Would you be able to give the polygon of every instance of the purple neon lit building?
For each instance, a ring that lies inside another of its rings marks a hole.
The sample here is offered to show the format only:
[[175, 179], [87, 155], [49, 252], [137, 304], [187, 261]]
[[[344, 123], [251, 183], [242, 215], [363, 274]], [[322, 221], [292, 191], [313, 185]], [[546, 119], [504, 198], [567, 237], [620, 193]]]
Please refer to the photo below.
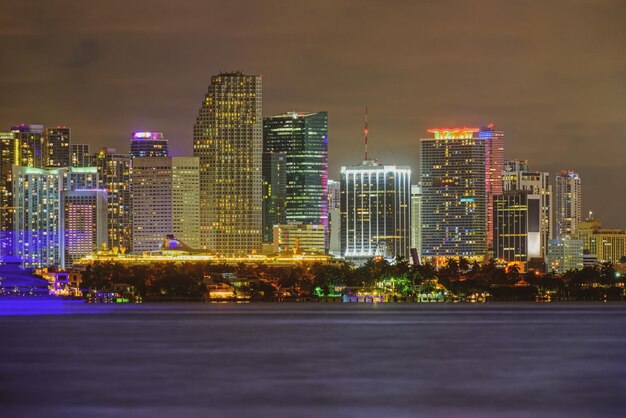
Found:
[[130, 154], [132, 158], [143, 157], [165, 157], [169, 156], [168, 145], [168, 141], [164, 137], [163, 133], [159, 132], [152, 132], [148, 131], [146, 132], [135, 132], [132, 134], [130, 148]]

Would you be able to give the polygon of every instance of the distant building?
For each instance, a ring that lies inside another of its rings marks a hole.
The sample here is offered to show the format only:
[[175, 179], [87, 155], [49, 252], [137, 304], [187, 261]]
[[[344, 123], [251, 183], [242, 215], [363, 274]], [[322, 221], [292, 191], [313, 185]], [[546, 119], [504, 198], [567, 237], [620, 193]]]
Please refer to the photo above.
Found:
[[382, 165], [372, 160], [367, 160], [359, 165], [341, 168], [341, 246], [342, 254], [345, 258], [359, 262], [378, 255], [387, 258], [403, 257], [409, 259], [410, 239], [410, 211], [411, 171], [409, 167]]
[[487, 220], [486, 224], [487, 232], [487, 244], [488, 248], [492, 248], [493, 242], [493, 205], [493, 197], [502, 193], [502, 178], [504, 167], [504, 132], [495, 128], [494, 124], [489, 124], [481, 129], [477, 134], [478, 138], [486, 140], [485, 145], [485, 180]]
[[168, 146], [168, 142], [164, 137], [162, 132], [134, 132], [131, 138], [130, 153], [132, 158], [145, 157], [165, 157], [169, 156]]
[[248, 253], [261, 248], [262, 236], [262, 163], [263, 140], [262, 97], [262, 77], [235, 72], [213, 76], [194, 125], [194, 156], [200, 157], [200, 189], [201, 243], [204, 248], [231, 255]]
[[13, 252], [13, 215], [14, 211], [13, 206], [12, 169], [13, 164], [19, 164], [19, 155], [16, 154], [14, 134], [11, 132], [0, 132], [0, 256], [10, 256]]
[[583, 268], [583, 248], [581, 240], [569, 238], [555, 238], [549, 242], [548, 263], [548, 267], [550, 271], [554, 271], [559, 274], [572, 270]]
[[264, 118], [263, 127], [263, 144], [264, 152], [280, 152], [285, 154], [286, 187], [285, 192], [285, 222], [290, 223], [296, 223], [314, 225], [321, 225], [328, 235], [328, 117], [327, 112], [308, 113], [289, 112]]
[[138, 157], [133, 160], [133, 170], [131, 180], [132, 204], [133, 209], [132, 228], [133, 243], [132, 252], [138, 254], [145, 252], [156, 251], [160, 248], [165, 236], [174, 234], [191, 247], [196, 247], [200, 244], [199, 219], [199, 161], [197, 157]]
[[82, 258], [102, 248], [103, 244], [107, 244], [107, 194], [105, 189], [80, 189], [71, 191], [65, 191], [61, 193], [62, 204], [60, 224], [63, 228], [63, 236], [60, 241], [61, 247], [60, 252], [61, 260], [59, 265], [63, 268], [68, 268]]
[[341, 256], [341, 190], [340, 183], [341, 182], [329, 179], [328, 182], [328, 197], [329, 219], [329, 253], [335, 256]]
[[13, 145], [14, 151], [15, 164], [22, 166], [41, 168], [47, 165], [47, 153], [45, 148], [44, 125], [19, 125], [11, 127], [11, 131], [14, 135], [14, 141]]
[[421, 206], [422, 194], [421, 187], [417, 185], [412, 185], [411, 188], [411, 248], [417, 249], [418, 256], [421, 248]]
[[626, 231], [622, 229], [610, 229], [602, 228], [600, 220], [589, 218], [578, 223], [578, 230], [577, 237], [582, 241], [584, 253], [594, 257], [598, 263], [609, 262], [614, 264], [619, 263], [621, 258], [626, 255]]
[[84, 189], [96, 189], [98, 182], [98, 175], [95, 167], [42, 169], [33, 167], [22, 167], [13, 165], [13, 183], [15, 214], [14, 219], [14, 254], [22, 259], [25, 266], [34, 267], [61, 266], [63, 261], [61, 241], [65, 235], [62, 221], [63, 199], [63, 193]]
[[582, 220], [582, 188], [580, 176], [576, 172], [569, 170], [562, 170], [556, 177], [555, 212], [556, 236], [561, 237], [574, 236], [577, 232], [578, 223]]
[[274, 226], [273, 241], [274, 252], [279, 253], [294, 251], [308, 253], [325, 253], [325, 229], [320, 225], [298, 224], [283, 224]]
[[87, 144], [70, 144], [70, 165], [75, 167], [79, 167], [92, 166], [92, 157], [90, 153], [90, 146]]
[[286, 188], [287, 184], [286, 167], [286, 154], [283, 152], [263, 152], [263, 242], [273, 242], [273, 226], [286, 223]]
[[70, 166], [70, 128], [58, 126], [56, 127], [50, 127], [45, 129], [45, 147], [46, 161], [45, 166], [50, 167], [66, 167]]

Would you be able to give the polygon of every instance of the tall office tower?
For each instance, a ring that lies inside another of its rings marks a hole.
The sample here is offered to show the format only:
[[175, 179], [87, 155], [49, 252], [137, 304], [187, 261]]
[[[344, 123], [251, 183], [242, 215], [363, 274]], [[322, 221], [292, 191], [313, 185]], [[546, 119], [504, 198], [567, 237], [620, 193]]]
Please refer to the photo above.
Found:
[[63, 235], [60, 240], [61, 247], [60, 252], [61, 260], [60, 264], [62, 268], [71, 267], [75, 262], [97, 250], [107, 243], [107, 197], [106, 190], [98, 189], [82, 189], [71, 191], [61, 192], [62, 207], [60, 213], [61, 217], [60, 223], [63, 229]]
[[26, 267], [60, 266], [62, 262], [61, 249], [61, 242], [64, 236], [64, 226], [61, 222], [62, 200], [62, 193], [76, 190], [97, 188], [98, 180], [98, 175], [95, 167], [81, 168], [64, 168], [44, 169], [32, 167], [24, 167], [13, 165], [13, 183], [15, 212], [14, 217], [14, 255], [19, 256]]
[[12, 239], [13, 223], [13, 201], [12, 178], [12, 165], [20, 163], [16, 159], [14, 144], [15, 144], [14, 135], [12, 132], [0, 132], [0, 256], [9, 256], [13, 254], [13, 243]]
[[452, 128], [450, 129], [431, 129], [427, 132], [433, 133], [435, 137], [420, 139], [420, 184], [422, 188], [421, 222], [422, 228], [421, 257], [438, 262], [440, 258], [457, 257], [461, 256], [474, 259], [482, 259], [487, 251], [487, 176], [486, 143], [488, 139], [476, 135], [480, 130], [476, 128]]
[[343, 256], [356, 262], [363, 261], [375, 256], [390, 258], [401, 256], [408, 259], [410, 251], [410, 211], [411, 171], [409, 167], [383, 166], [372, 160], [366, 160], [360, 165], [341, 168], [341, 247]]
[[133, 215], [132, 223], [133, 233], [133, 253], [140, 253], [159, 250], [166, 236], [173, 234], [176, 238], [197, 249], [200, 240], [199, 227], [199, 161], [197, 157], [138, 157], [133, 160], [131, 184]]
[[329, 179], [328, 182], [328, 208], [329, 230], [329, 253], [335, 256], [341, 256], [341, 190], [340, 183], [341, 182]]
[[[328, 236], [328, 117], [327, 112], [307, 113], [290, 112], [264, 118], [263, 132], [264, 136], [264, 152], [284, 152], [286, 156], [286, 199], [285, 218], [288, 223], [293, 223], [315, 225], [321, 225]], [[326, 250], [328, 250], [328, 237], [327, 239]]]
[[273, 226], [286, 223], [285, 213], [286, 203], [286, 185], [287, 180], [286, 173], [286, 154], [283, 152], [264, 152], [262, 165], [263, 183], [263, 242], [268, 243], [273, 242]]
[[520, 160], [505, 161], [505, 170], [503, 174], [503, 189], [505, 192], [519, 190], [527, 192], [541, 197], [541, 257], [546, 258], [548, 251], [548, 241], [553, 238], [553, 198], [552, 187], [549, 180], [549, 173], [531, 170], [529, 169], [527, 161]]
[[168, 145], [168, 141], [164, 137], [162, 132], [134, 132], [131, 137], [130, 154], [132, 158], [143, 157], [165, 157], [169, 156]]
[[415, 248], [419, 254], [421, 247], [421, 214], [422, 192], [420, 185], [412, 185], [411, 188], [411, 248]]
[[194, 156], [200, 157], [201, 246], [226, 254], [244, 254], [260, 248], [262, 235], [262, 161], [263, 141], [262, 118], [262, 77], [235, 72], [213, 76], [194, 126]]
[[131, 157], [127, 154], [119, 154], [114, 148], [104, 148], [92, 156], [92, 164], [97, 167], [99, 175], [99, 188], [107, 190], [108, 206], [108, 247], [113, 248], [117, 247], [123, 252], [132, 248], [132, 211], [130, 193]]
[[558, 237], [574, 236], [577, 232], [577, 225], [582, 219], [582, 193], [581, 180], [579, 176], [576, 172], [569, 170], [562, 170], [556, 177], [555, 204], [555, 213], [556, 235]]
[[90, 146], [87, 144], [70, 144], [70, 165], [74, 167], [83, 167], [92, 166], [92, 157], [90, 153]]
[[45, 149], [44, 138], [44, 129], [43, 125], [18, 125], [11, 128], [15, 141], [14, 145], [16, 155], [19, 154], [19, 162], [15, 164], [22, 166], [37, 167], [39, 168], [44, 167], [47, 163], [47, 153]]
[[564, 273], [570, 270], [581, 269], [583, 268], [583, 245], [581, 240], [568, 237], [562, 238], [558, 238], [558, 237], [549, 241], [548, 249], [548, 265], [550, 270], [560, 274]]
[[494, 257], [509, 262], [521, 262], [524, 266], [533, 258], [541, 257], [541, 196], [530, 193], [526, 191], [516, 190], [518, 191], [508, 191], [494, 197]]
[[493, 248], [493, 197], [502, 193], [502, 176], [504, 168], [504, 132], [495, 128], [494, 124], [489, 124], [478, 131], [478, 138], [485, 139], [485, 149], [486, 181], [485, 181], [487, 205], [487, 244], [489, 248]]
[[66, 167], [70, 166], [70, 128], [58, 126], [53, 128], [46, 128], [44, 139], [46, 159], [45, 165], [48, 167]]
[[603, 228], [600, 221], [591, 217], [579, 222], [577, 229], [577, 238], [581, 240], [583, 244], [583, 250], [585, 254], [593, 255], [598, 262], [607, 262], [618, 263], [622, 257], [626, 256], [626, 231], [621, 229], [609, 229]]

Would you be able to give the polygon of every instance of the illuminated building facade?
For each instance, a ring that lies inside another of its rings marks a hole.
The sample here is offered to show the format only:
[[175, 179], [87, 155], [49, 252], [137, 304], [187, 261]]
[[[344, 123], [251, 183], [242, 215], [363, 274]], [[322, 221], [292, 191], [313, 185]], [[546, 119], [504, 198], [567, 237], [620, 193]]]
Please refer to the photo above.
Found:
[[322, 225], [300, 224], [295, 224], [282, 224], [273, 226], [273, 250], [277, 253], [290, 252], [301, 253], [299, 252], [310, 253], [325, 253], [325, 230]]
[[345, 258], [358, 262], [376, 256], [391, 258], [401, 256], [408, 259], [410, 246], [410, 213], [411, 169], [406, 167], [379, 165], [376, 161], [366, 160], [360, 165], [341, 168], [341, 252]]
[[285, 219], [287, 223], [293, 223], [315, 225], [321, 225], [328, 235], [328, 112], [307, 113], [290, 112], [264, 118], [263, 131], [264, 152], [283, 152], [286, 157], [286, 164]]
[[92, 166], [92, 157], [90, 151], [90, 146], [87, 144], [70, 144], [70, 165], [74, 167], [81, 167]]
[[283, 152], [263, 152], [263, 159], [263, 243], [273, 242], [273, 226], [286, 223], [285, 213], [286, 201], [286, 154]]
[[328, 179], [328, 201], [329, 237], [329, 253], [335, 256], [341, 256], [341, 190], [339, 181]]
[[618, 263], [622, 257], [626, 256], [626, 231], [621, 229], [609, 229], [603, 228], [600, 221], [591, 217], [579, 222], [577, 229], [577, 238], [582, 241], [584, 253], [590, 255], [594, 256], [595, 260], [600, 263], [607, 262]]
[[132, 249], [132, 212], [130, 192], [131, 159], [130, 155], [117, 153], [116, 149], [110, 148], [104, 148], [92, 156], [92, 162], [97, 168], [99, 175], [99, 188], [107, 191], [108, 207], [108, 240], [107, 244], [110, 249], [116, 247], [125, 251]]
[[525, 264], [532, 258], [542, 258], [541, 249], [541, 196], [532, 194], [526, 191], [517, 190], [505, 192], [499, 195], [494, 196], [494, 258], [511, 262], [515, 261]]
[[130, 154], [132, 158], [143, 157], [165, 157], [169, 156], [168, 146], [168, 142], [164, 137], [162, 132], [134, 132], [131, 137]]
[[420, 185], [412, 185], [411, 188], [411, 248], [415, 248], [419, 254], [421, 247], [421, 211], [422, 191]]
[[556, 238], [549, 241], [548, 250], [548, 266], [550, 270], [560, 274], [564, 273], [570, 270], [580, 269], [583, 268], [583, 245], [582, 240], [569, 238], [570, 237], [560, 238]]
[[504, 132], [501, 130], [497, 130], [493, 124], [489, 124], [481, 129], [477, 134], [478, 138], [485, 139], [485, 173], [486, 177], [485, 184], [487, 204], [486, 203], [487, 219], [487, 247], [493, 248], [493, 218], [494, 196], [502, 193], [502, 177], [504, 169]]
[[577, 232], [578, 223], [582, 220], [582, 189], [580, 176], [576, 172], [569, 170], [562, 170], [556, 177], [555, 206], [555, 213], [556, 235], [558, 237], [574, 236]]
[[16, 164], [23, 166], [42, 168], [47, 164], [47, 154], [45, 149], [44, 136], [44, 129], [43, 125], [19, 125], [10, 128], [14, 135], [14, 140], [15, 154], [19, 160]]
[[12, 164], [19, 164], [19, 158], [16, 154], [14, 135], [12, 132], [0, 132], [0, 255], [12, 255], [13, 251], [13, 243], [12, 239], [13, 233], [13, 201], [12, 178]]
[[58, 127], [46, 128], [45, 133], [45, 147], [46, 161], [45, 166], [50, 167], [66, 167], [70, 166], [70, 128], [57, 126]]
[[132, 229], [133, 241], [132, 252], [136, 254], [158, 250], [162, 244], [164, 236], [174, 234], [189, 245], [193, 247], [198, 245], [200, 240], [199, 223], [199, 160], [195, 157], [138, 157], [133, 160], [133, 169], [131, 179], [132, 204], [133, 210]]
[[61, 266], [62, 260], [62, 246], [61, 242], [64, 236], [64, 226], [61, 222], [63, 205], [62, 193], [82, 189], [97, 189], [98, 175], [95, 167], [42, 169], [33, 167], [22, 167], [13, 165], [13, 186], [15, 211], [14, 218], [14, 255], [21, 258], [25, 266], [32, 267]]
[[261, 248], [262, 230], [262, 162], [263, 140], [262, 97], [262, 81], [260, 76], [246, 75], [240, 72], [213, 75], [194, 126], [194, 156], [200, 157], [200, 206], [202, 247], [227, 255], [244, 254]]
[[421, 221], [422, 228], [421, 249], [421, 256], [426, 259], [433, 259], [453, 257], [483, 258], [487, 250], [487, 165], [486, 150], [488, 138], [482, 138], [478, 135], [480, 128], [451, 128], [449, 129], [429, 129], [434, 138], [420, 139], [420, 184], [422, 188]]
[[62, 203], [61, 218], [60, 223], [63, 228], [63, 236], [60, 242], [61, 246], [60, 253], [61, 258], [60, 267], [65, 268], [70, 267], [77, 261], [101, 248], [103, 244], [107, 244], [107, 197], [106, 190], [98, 189], [83, 189], [71, 191], [65, 191], [61, 193]]
[[527, 161], [523, 160], [513, 160], [505, 162], [505, 170], [503, 174], [503, 189], [505, 192], [510, 191], [525, 191], [531, 194], [540, 196], [541, 200], [541, 257], [546, 258], [548, 251], [548, 241], [554, 237], [553, 204], [553, 193], [549, 173], [531, 170], [529, 169]]

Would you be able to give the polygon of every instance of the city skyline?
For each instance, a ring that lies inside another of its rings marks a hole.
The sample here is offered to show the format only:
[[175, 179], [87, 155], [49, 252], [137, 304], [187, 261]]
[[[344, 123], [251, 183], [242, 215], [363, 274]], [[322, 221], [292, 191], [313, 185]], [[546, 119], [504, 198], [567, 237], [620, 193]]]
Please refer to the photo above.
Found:
[[[264, 116], [290, 111], [329, 111], [329, 178], [338, 179], [340, 166], [358, 163], [361, 155], [362, 106], [370, 106], [370, 154], [382, 161], [409, 166], [417, 173], [418, 140], [430, 126], [479, 126], [489, 120], [507, 132], [506, 158], [529, 159], [537, 170], [555, 173], [563, 169], [576, 170], [585, 180], [584, 211], [593, 210], [607, 226], [621, 227], [621, 215], [626, 209], [625, 184], [610, 188], [605, 179], [618, 177], [623, 164], [624, 110], [623, 54], [614, 54], [623, 44], [625, 8], [615, 1], [512, 5], [486, 1], [470, 5], [403, 5], [382, 11], [368, 3], [318, 4], [307, 19], [294, 19], [301, 9], [295, 2], [279, 8], [275, 3], [249, 4], [239, 18], [206, 25], [213, 15], [205, 5], [182, 4], [175, 10], [186, 26], [172, 25], [165, 2], [130, 6], [112, 27], [108, 23], [110, 14], [95, 4], [91, 13], [83, 5], [62, 8], [25, 2], [13, 2], [14, 15], [30, 16], [31, 25], [4, 25], [0, 30], [7, 42], [2, 55], [25, 64], [0, 69], [4, 93], [0, 99], [2, 129], [22, 123], [69, 126], [76, 142], [89, 144], [94, 150], [104, 146], [125, 150], [129, 133], [156, 129], [169, 138], [173, 156], [191, 155], [193, 119], [211, 74], [231, 69], [264, 76]], [[369, 18], [382, 25], [383, 30], [370, 31], [360, 25]], [[237, 10], [221, 5], [221, 12], [233, 17]], [[45, 69], [29, 64], [34, 59], [47, 61]], [[294, 47], [291, 54], [283, 54], [281, 45]], [[156, 65], [127, 65], [132, 62], [152, 62]], [[477, 21], [491, 22], [475, 31]], [[605, 146], [596, 146], [599, 137]], [[384, 31], [388, 24], [396, 30]]]

